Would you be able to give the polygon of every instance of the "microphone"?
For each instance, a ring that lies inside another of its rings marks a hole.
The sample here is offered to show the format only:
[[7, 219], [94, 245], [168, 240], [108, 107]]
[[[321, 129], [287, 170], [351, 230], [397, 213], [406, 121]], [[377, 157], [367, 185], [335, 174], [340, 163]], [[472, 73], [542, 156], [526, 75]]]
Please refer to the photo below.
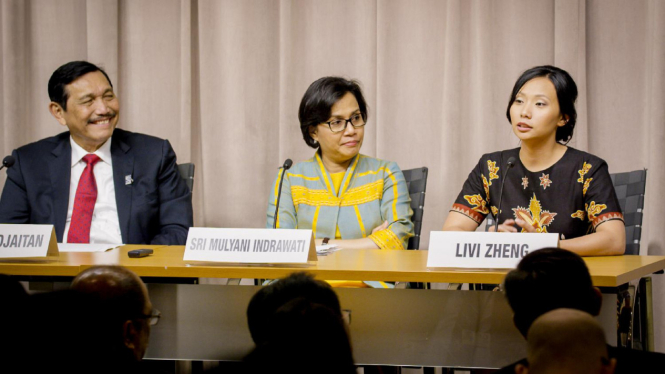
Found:
[[277, 222], [278, 216], [278, 212], [279, 204], [281, 196], [282, 188], [282, 183], [287, 170], [289, 170], [293, 163], [291, 159], [286, 159], [282, 167], [281, 168], [283, 169], [280, 180], [278, 189], [278, 193], [276, 205], [275, 212], [274, 216], [273, 229], [276, 229]]
[[3, 159], [2, 166], [0, 166], [0, 170], [1, 170], [6, 167], [7, 168], [13, 166], [16, 160], [14, 156], [8, 155]]
[[501, 211], [501, 206], [503, 194], [503, 190], [506, 179], [508, 172], [515, 164], [516, 158], [511, 156], [508, 160], [507, 163], [507, 168], [505, 172], [504, 173], [500, 192], [499, 199], [498, 211], [497, 212], [495, 226], [495, 232], [498, 232], [499, 218]]

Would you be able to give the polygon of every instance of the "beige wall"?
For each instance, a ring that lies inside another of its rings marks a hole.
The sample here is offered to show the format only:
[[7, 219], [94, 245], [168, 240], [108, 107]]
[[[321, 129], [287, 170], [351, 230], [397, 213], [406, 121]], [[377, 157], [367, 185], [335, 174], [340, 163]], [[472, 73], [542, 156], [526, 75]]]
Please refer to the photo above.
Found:
[[[0, 154], [5, 155], [18, 146], [65, 130], [48, 114], [46, 85], [51, 72], [64, 62], [82, 58], [104, 66], [113, 80], [121, 101], [121, 127], [170, 139], [181, 162], [196, 162], [195, 210], [196, 226], [227, 227], [263, 227], [268, 191], [278, 167], [287, 156], [298, 162], [314, 153], [302, 142], [297, 119], [298, 102], [309, 84], [323, 75], [338, 75], [361, 80], [371, 112], [362, 153], [396, 161], [403, 169], [426, 165], [430, 168], [422, 247], [428, 247], [428, 231], [439, 229], [467, 174], [483, 153], [518, 146], [504, 115], [510, 88], [521, 71], [538, 64], [555, 64], [571, 72], [580, 89], [578, 125], [571, 145], [607, 159], [611, 173], [649, 167], [643, 254], [664, 255], [665, 201], [659, 194], [664, 192], [665, 80], [665, 2], [657, 0], [390, 1], [328, 0], [313, 1], [237, 0], [232, 1], [156, 0], [0, 0], [1, 67], [0, 72]], [[665, 352], [665, 277], [657, 275], [655, 281], [656, 348]]]

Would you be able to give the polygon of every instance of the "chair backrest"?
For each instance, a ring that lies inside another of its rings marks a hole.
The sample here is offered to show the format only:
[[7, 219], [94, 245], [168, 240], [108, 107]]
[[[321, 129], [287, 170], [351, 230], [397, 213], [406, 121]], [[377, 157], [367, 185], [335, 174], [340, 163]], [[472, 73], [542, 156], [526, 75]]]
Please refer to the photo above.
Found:
[[402, 171], [406, 182], [411, 201], [411, 207], [413, 211], [412, 221], [414, 225], [414, 236], [409, 239], [407, 249], [419, 249], [420, 236], [423, 218], [425, 197], [428, 172], [428, 167], [421, 167]]
[[647, 169], [611, 174], [611, 178], [623, 213], [626, 233], [626, 255], [639, 255], [643, 216], [644, 200], [646, 185]]
[[193, 191], [194, 175], [195, 169], [195, 165], [192, 163], [187, 163], [183, 164], [179, 164], [178, 166], [178, 170], [182, 179], [184, 179], [187, 185], [190, 190], [190, 192]]
[[[643, 214], [644, 200], [646, 184], [647, 169], [626, 172], [610, 174], [611, 179], [624, 216], [626, 235], [626, 255], [639, 255]], [[487, 215], [485, 231], [488, 231], [490, 227], [494, 226], [494, 222], [490, 215]]]

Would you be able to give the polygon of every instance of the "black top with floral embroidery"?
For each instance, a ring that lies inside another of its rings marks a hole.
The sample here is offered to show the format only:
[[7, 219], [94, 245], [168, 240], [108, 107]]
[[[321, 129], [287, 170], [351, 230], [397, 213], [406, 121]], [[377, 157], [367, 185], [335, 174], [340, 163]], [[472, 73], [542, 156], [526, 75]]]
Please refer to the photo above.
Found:
[[533, 225], [537, 232], [562, 233], [566, 239], [578, 237], [595, 231], [597, 226], [608, 220], [623, 220], [621, 209], [605, 161], [593, 155], [568, 147], [563, 157], [552, 166], [543, 171], [533, 172], [526, 169], [519, 159], [519, 148], [483, 155], [478, 164], [471, 172], [451, 210], [464, 215], [480, 224], [490, 211], [495, 219], [503, 175], [510, 157], [515, 157], [515, 165], [507, 174], [503, 194], [502, 207], [499, 222], [509, 219], [520, 218]]

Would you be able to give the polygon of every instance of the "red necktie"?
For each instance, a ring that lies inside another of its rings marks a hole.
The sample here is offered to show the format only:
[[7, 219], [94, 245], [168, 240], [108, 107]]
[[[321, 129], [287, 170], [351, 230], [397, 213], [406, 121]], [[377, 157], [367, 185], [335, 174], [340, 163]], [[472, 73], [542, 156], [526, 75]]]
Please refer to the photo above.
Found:
[[89, 154], [83, 157], [83, 161], [87, 164], [81, 176], [77, 187], [71, 220], [67, 241], [69, 243], [89, 243], [90, 239], [90, 230], [92, 217], [97, 196], [97, 188], [93, 169], [95, 165], [100, 159], [96, 154]]

